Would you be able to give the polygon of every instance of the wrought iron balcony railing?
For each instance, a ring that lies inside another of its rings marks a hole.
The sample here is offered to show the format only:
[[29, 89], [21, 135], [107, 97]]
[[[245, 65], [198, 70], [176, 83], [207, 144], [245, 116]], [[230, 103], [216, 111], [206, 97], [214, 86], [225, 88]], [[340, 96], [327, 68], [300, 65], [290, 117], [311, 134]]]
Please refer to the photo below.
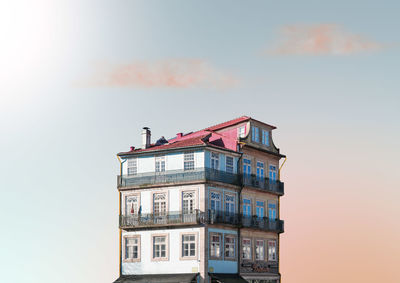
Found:
[[256, 188], [263, 190], [281, 195], [285, 194], [284, 193], [284, 183], [277, 180], [270, 180], [269, 178], [259, 177], [255, 175], [243, 174], [243, 184], [244, 186], [248, 186]]
[[125, 215], [120, 215], [119, 222], [121, 229], [130, 229], [167, 226], [189, 225], [206, 224], [226, 224], [241, 227], [259, 229], [265, 231], [270, 231], [280, 233], [284, 232], [283, 221], [281, 220], [273, 220], [266, 217], [260, 218], [256, 216], [246, 216], [235, 213], [209, 210], [207, 214], [198, 210], [196, 210], [190, 213], [183, 213], [182, 211], [158, 213], [158, 214], [151, 213], [147, 214]]
[[284, 231], [284, 222], [283, 220], [275, 219], [270, 219], [267, 217], [249, 216], [245, 216], [243, 215], [241, 220], [242, 226], [242, 227], [260, 229], [260, 230], [277, 232], [279, 233], [283, 233]]
[[153, 184], [176, 183], [182, 182], [201, 181], [214, 181], [226, 183], [236, 185], [240, 185], [240, 180], [239, 175], [209, 168], [200, 168], [202, 169], [188, 170], [171, 170], [163, 172], [141, 173], [143, 174], [118, 176], [118, 187], [143, 186]]
[[206, 222], [205, 221], [204, 213], [197, 210], [190, 213], [183, 213], [182, 211], [174, 212], [166, 212], [154, 214], [155, 213], [144, 214], [128, 215], [120, 215], [119, 221], [120, 227], [125, 229], [132, 228], [141, 228], [155, 226], [183, 225], [191, 225], [198, 224]]
[[258, 229], [266, 231], [271, 231], [279, 233], [283, 233], [284, 229], [284, 221], [277, 219], [269, 219], [268, 217], [248, 216], [242, 214], [225, 212], [223, 211], [219, 211], [209, 210], [208, 212], [207, 223], [212, 224], [221, 224], [240, 225], [241, 227]]

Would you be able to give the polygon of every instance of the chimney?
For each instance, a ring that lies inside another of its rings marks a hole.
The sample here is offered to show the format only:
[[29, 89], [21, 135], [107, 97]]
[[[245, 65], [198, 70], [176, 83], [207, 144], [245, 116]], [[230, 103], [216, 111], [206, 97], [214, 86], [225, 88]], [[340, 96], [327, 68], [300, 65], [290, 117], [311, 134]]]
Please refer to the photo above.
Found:
[[130, 151], [134, 151], [136, 149], [134, 148], [136, 147], [132, 146], [130, 147]]
[[183, 135], [183, 133], [177, 133], [176, 137], [177, 135], [177, 138], [181, 138]]
[[151, 132], [149, 128], [144, 126], [141, 134], [142, 138], [142, 149], [144, 149], [150, 147], [151, 139]]

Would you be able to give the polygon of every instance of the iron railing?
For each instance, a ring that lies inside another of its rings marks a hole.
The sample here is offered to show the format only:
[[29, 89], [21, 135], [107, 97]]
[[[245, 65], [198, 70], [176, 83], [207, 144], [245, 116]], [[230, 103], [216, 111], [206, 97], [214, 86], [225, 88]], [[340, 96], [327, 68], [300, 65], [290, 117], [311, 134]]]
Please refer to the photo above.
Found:
[[259, 177], [253, 174], [243, 174], [243, 178], [242, 178], [244, 186], [248, 186], [256, 188], [263, 190], [281, 195], [285, 194], [284, 193], [284, 183], [277, 180], [271, 180], [268, 178]]
[[190, 213], [183, 213], [182, 211], [172, 212], [166, 212], [154, 214], [154, 213], [143, 214], [129, 215], [120, 215], [119, 222], [121, 228], [136, 228], [156, 226], [177, 225], [190, 225], [203, 223], [205, 222], [204, 213], [197, 210]]
[[154, 226], [192, 225], [205, 224], [205, 223], [212, 224], [225, 224], [242, 227], [258, 229], [266, 231], [271, 231], [281, 233], [283, 232], [283, 220], [273, 220], [266, 217], [260, 218], [256, 216], [246, 216], [235, 213], [220, 211], [209, 210], [207, 214], [198, 210], [189, 213], [185, 213], [181, 211], [173, 212], [153, 213], [130, 215], [120, 215], [119, 222], [121, 228], [126, 229], [142, 228]]
[[240, 175], [214, 169], [208, 168], [200, 168], [202, 169], [188, 170], [172, 170], [161, 172], [143, 173], [135, 175], [130, 175], [118, 176], [118, 187], [137, 186], [143, 186], [155, 184], [172, 183], [186, 182], [197, 181], [214, 181], [226, 183], [236, 185], [240, 185]]
[[283, 233], [284, 231], [284, 222], [283, 220], [275, 219], [270, 219], [267, 217], [249, 216], [245, 216], [243, 215], [241, 220], [242, 226], [242, 227], [260, 229], [260, 230], [277, 232], [278, 233]]

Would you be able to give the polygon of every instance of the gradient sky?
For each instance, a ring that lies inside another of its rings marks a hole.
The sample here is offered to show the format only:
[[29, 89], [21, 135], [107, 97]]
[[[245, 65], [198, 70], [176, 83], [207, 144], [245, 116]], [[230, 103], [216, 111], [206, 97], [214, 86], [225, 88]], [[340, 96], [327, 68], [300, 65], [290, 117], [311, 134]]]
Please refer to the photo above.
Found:
[[400, 132], [399, 62], [400, 22], [398, 1], [285, 1], [37, 1], [5, 1], [0, 4], [0, 171], [1, 207], [0, 282], [58, 283], [111, 282], [118, 277], [118, 196], [116, 186], [118, 163], [115, 153], [140, 145], [140, 131], [143, 126], [151, 127], [154, 139], [199, 129], [243, 115], [247, 115], [277, 126], [273, 135], [275, 143], [288, 158], [282, 173], [286, 193], [281, 202], [281, 215], [285, 222], [285, 232], [281, 237], [281, 268], [283, 283], [383, 282], [400, 283], [400, 220], [399, 142]]

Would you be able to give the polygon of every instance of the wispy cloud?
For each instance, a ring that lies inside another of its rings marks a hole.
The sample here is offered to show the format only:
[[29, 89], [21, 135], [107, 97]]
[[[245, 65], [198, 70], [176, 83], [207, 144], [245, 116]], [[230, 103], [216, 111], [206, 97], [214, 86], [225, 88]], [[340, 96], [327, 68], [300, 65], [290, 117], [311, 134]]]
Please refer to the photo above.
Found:
[[208, 62], [200, 59], [167, 59], [159, 61], [137, 61], [118, 65], [106, 64], [102, 64], [97, 68], [96, 72], [89, 81], [88, 84], [93, 86], [124, 87], [138, 87], [149, 88], [156, 87], [179, 88], [201, 87], [210, 88], [227, 88], [235, 86], [239, 81], [228, 72], [218, 69]]
[[362, 36], [345, 31], [341, 26], [333, 24], [319, 24], [317, 25], [296, 25], [284, 26], [280, 32], [281, 37], [275, 42], [275, 46], [271, 49], [267, 51], [274, 54], [291, 55], [289, 54], [300, 55], [346, 55], [363, 52], [379, 50], [384, 46], [380, 43]]

